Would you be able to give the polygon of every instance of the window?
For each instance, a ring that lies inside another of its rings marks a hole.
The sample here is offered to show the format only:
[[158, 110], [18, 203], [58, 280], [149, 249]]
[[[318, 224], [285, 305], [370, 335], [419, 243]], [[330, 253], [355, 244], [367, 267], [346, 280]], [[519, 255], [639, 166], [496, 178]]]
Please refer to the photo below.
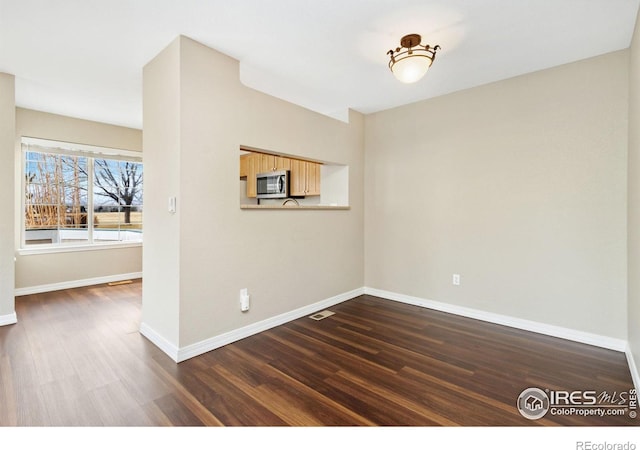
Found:
[[143, 178], [143, 167], [139, 154], [122, 150], [108, 149], [29, 138], [23, 138], [22, 143], [24, 158], [24, 205], [23, 248], [37, 245], [54, 246], [80, 244], [95, 244], [115, 242], [142, 242]]

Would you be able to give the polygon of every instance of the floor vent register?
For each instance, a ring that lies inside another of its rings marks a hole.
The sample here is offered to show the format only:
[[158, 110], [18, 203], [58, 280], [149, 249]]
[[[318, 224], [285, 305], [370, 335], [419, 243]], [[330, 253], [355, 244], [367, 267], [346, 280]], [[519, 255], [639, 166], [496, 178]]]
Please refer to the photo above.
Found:
[[308, 317], [310, 318], [317, 321], [324, 319], [335, 314], [334, 312], [327, 310], [325, 310], [314, 314]]

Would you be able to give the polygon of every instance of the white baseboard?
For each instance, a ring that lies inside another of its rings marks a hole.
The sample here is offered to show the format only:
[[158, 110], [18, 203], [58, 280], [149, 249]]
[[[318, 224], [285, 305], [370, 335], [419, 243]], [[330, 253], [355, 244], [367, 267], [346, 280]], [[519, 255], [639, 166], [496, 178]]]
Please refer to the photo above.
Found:
[[625, 352], [632, 378], [636, 391], [640, 390], [640, 375], [634, 359], [633, 354], [629, 345], [628, 344]]
[[178, 352], [179, 350], [177, 346], [170, 342], [158, 333], [145, 323], [141, 323], [140, 328], [140, 333], [175, 361], [178, 362]]
[[[362, 295], [364, 291], [362, 287], [354, 290], [320, 301], [304, 307], [245, 326], [181, 348], [177, 351], [177, 358], [173, 358], [178, 362], [183, 361], [231, 343], [305, 316]], [[163, 350], [171, 356], [164, 348]]]
[[147, 325], [143, 323], [140, 328], [140, 332], [175, 361], [181, 362], [199, 355], [280, 325], [365, 294], [413, 305], [492, 323], [551, 336], [626, 353], [635, 386], [640, 386], [640, 378], [627, 342], [624, 340], [538, 322], [420, 298], [373, 288], [363, 287], [258, 322], [207, 339], [184, 347], [177, 347], [157, 333]]
[[370, 295], [453, 314], [483, 321], [551, 336], [613, 350], [625, 352], [628, 346], [626, 340], [619, 339], [547, 324], [484, 311], [435, 301], [420, 298], [372, 288], [364, 287], [364, 293]]
[[1, 315], [0, 318], [0, 326], [12, 325], [13, 324], [17, 323], [17, 316], [15, 312], [12, 313], [7, 315]]
[[15, 296], [29, 295], [66, 289], [82, 287], [114, 282], [132, 279], [137, 279], [142, 278], [142, 271], [133, 273], [119, 274], [101, 277], [77, 280], [41, 285], [15, 289]]

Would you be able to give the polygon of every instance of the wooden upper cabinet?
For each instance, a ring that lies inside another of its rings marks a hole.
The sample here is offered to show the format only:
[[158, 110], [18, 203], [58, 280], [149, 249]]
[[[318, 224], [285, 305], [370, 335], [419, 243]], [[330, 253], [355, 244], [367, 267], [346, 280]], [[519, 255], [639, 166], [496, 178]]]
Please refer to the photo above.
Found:
[[284, 157], [267, 154], [258, 154], [260, 157], [260, 169], [259, 173], [275, 171], [284, 170], [291, 170], [290, 159]]
[[239, 173], [240, 178], [244, 178], [247, 177], [247, 173], [249, 161], [251, 154], [244, 154], [240, 156], [240, 175]]
[[290, 194], [293, 196], [316, 196], [320, 195], [320, 183], [321, 175], [320, 171], [321, 164], [307, 161], [297, 160], [291, 160], [291, 167]]
[[261, 155], [256, 153], [252, 153], [247, 155], [246, 167], [247, 177], [247, 197], [251, 198], [255, 198], [257, 194], [257, 182], [256, 178], [257, 174], [261, 172], [260, 168], [261, 158], [260, 160]]
[[277, 156], [273, 159], [275, 159], [275, 170], [291, 170], [291, 159], [285, 157]]
[[319, 196], [320, 194], [321, 168], [321, 164], [310, 162], [305, 162], [306, 166], [306, 196]]
[[268, 172], [276, 170], [275, 169], [275, 156], [266, 154], [259, 154], [260, 160], [260, 169], [258, 173]]
[[256, 178], [257, 174], [267, 172], [279, 170], [290, 170], [290, 196], [319, 196], [321, 175], [320, 171], [321, 164], [317, 163], [267, 154], [253, 152], [240, 156], [240, 178], [247, 178], [247, 197], [251, 198], [255, 198], [257, 194]]
[[295, 159], [291, 160], [290, 179], [290, 196], [304, 196], [306, 188], [306, 169], [303, 161]]

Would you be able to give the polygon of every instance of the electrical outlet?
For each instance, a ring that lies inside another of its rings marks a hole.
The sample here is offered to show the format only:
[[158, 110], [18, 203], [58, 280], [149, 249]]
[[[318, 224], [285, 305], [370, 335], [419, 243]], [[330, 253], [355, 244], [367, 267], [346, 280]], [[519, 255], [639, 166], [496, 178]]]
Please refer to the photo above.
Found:
[[461, 280], [460, 274], [453, 274], [452, 280], [452, 284], [459, 287]]
[[245, 288], [240, 290], [240, 308], [242, 312], [245, 312], [249, 310], [250, 306], [250, 295], [248, 294], [248, 290], [249, 289]]

